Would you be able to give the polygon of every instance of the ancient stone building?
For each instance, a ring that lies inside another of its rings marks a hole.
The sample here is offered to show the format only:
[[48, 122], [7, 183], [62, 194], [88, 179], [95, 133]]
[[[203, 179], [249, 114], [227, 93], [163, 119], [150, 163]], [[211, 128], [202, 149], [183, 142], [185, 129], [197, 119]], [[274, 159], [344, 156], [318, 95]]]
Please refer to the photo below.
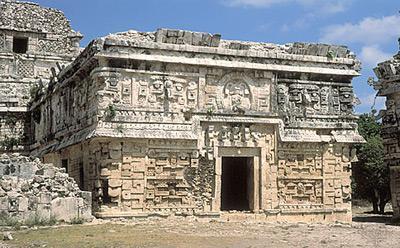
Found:
[[79, 33], [73, 31], [68, 21], [62, 12], [54, 9], [45, 8], [33, 3], [19, 2], [8, 0], [0, 0], [0, 150], [22, 150], [28, 144], [29, 124], [29, 118], [27, 118], [27, 106], [31, 97], [36, 97], [42, 93], [43, 88], [47, 86], [51, 73], [51, 68], [61, 68], [72, 61], [79, 52], [79, 42], [82, 37]]
[[384, 149], [385, 155], [384, 160], [386, 165], [390, 166], [390, 174], [392, 202], [395, 217], [400, 217], [400, 139], [400, 118], [399, 120], [400, 112], [400, 53], [399, 53], [389, 60], [381, 63], [374, 69], [374, 71], [379, 81], [373, 82], [375, 90], [378, 90], [378, 96], [386, 97], [386, 109], [381, 111], [382, 121], [382, 136], [384, 144]]
[[219, 35], [186, 31], [162, 29], [148, 33], [131, 31], [109, 35], [92, 41], [72, 64], [63, 69], [49, 84], [50, 89], [32, 103], [33, 154], [66, 169], [84, 189], [92, 192], [94, 212], [100, 217], [139, 216], [177, 214], [192, 215], [218, 215], [227, 211], [252, 212], [267, 220], [336, 221], [351, 221], [351, 190], [350, 185], [351, 163], [355, 158], [354, 144], [364, 141], [356, 131], [356, 117], [353, 113], [354, 96], [351, 80], [359, 74], [359, 63], [346, 47], [317, 44], [298, 43], [283, 45], [225, 40]]

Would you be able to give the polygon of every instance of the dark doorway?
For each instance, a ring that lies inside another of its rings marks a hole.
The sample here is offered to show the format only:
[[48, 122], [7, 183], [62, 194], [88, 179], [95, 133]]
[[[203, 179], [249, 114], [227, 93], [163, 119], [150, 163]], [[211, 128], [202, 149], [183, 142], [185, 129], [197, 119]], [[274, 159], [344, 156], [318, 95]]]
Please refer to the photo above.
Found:
[[79, 165], [79, 186], [81, 190], [85, 190], [85, 186], [84, 181], [85, 183], [84, 178], [85, 180], [84, 171], [83, 162], [80, 162]]
[[16, 53], [23, 54], [27, 52], [28, 48], [28, 38], [20, 37], [14, 37], [13, 42], [13, 52]]
[[61, 162], [62, 166], [61, 164], [62, 168], [66, 169], [65, 170], [65, 173], [69, 173], [68, 163], [68, 159], [62, 159]]
[[223, 157], [222, 162], [222, 174], [221, 181], [222, 179], [221, 192], [221, 210], [224, 211], [236, 210], [239, 211], [246, 211], [251, 210], [252, 207], [250, 206], [251, 200], [251, 195], [253, 191], [252, 184], [253, 162], [253, 158], [247, 157]]

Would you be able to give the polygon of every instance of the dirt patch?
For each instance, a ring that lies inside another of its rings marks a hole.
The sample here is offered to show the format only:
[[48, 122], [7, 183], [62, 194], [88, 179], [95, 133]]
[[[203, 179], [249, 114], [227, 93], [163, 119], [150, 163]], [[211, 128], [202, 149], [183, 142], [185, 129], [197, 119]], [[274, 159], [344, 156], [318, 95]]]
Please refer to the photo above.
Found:
[[400, 227], [391, 224], [383, 220], [372, 222], [360, 222], [356, 221], [351, 225], [335, 224], [331, 225], [315, 224], [304, 224], [272, 223], [204, 221], [192, 219], [177, 219], [159, 220], [155, 220], [114, 222], [108, 221], [100, 221], [91, 224], [72, 226], [63, 226], [34, 230], [21, 230], [13, 233], [14, 240], [2, 244], [12, 247], [134, 247], [141, 248], [154, 247], [159, 248], [180, 247], [250, 247], [254, 248], [263, 247], [325, 247], [397, 247], [400, 241]]

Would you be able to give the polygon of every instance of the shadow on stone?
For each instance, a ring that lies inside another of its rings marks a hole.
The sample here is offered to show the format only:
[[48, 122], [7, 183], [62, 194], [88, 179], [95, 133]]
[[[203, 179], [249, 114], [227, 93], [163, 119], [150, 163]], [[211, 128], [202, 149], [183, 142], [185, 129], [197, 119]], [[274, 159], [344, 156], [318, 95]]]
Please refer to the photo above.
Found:
[[377, 214], [373, 214], [368, 212], [366, 212], [362, 214], [358, 214], [354, 216], [353, 217], [353, 222], [364, 223], [378, 223], [390, 225], [397, 225], [398, 222], [393, 219], [393, 212], [385, 212], [387, 213], [381, 215]]

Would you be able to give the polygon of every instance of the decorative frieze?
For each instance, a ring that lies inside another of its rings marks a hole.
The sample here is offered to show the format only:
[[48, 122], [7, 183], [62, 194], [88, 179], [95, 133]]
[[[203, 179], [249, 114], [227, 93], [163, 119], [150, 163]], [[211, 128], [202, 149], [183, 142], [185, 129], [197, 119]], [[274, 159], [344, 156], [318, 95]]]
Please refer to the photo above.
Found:
[[[350, 81], [357, 72], [356, 63], [343, 47], [325, 46], [294, 46], [290, 52], [278, 46], [261, 43], [228, 41], [221, 40], [210, 49], [213, 37], [201, 34], [203, 44], [189, 40], [201, 37], [195, 32], [161, 30], [155, 33], [129, 32], [111, 35], [95, 41], [67, 68], [56, 77], [61, 81], [36, 105], [44, 117], [35, 124], [37, 150], [46, 152], [44, 144], [50, 139], [55, 143], [53, 151], [69, 152], [69, 157], [76, 152], [70, 147], [81, 147], [80, 158], [87, 173], [82, 175], [93, 193], [95, 210], [99, 216], [115, 217], [142, 214], [202, 214], [224, 211], [253, 211], [259, 213], [277, 211], [283, 215], [289, 212], [300, 217], [303, 210], [316, 215], [328, 213], [338, 216], [334, 211], [341, 211], [347, 222], [351, 213], [350, 173], [352, 158], [352, 144], [362, 142], [356, 130], [356, 118], [353, 114], [354, 97]], [[307, 50], [317, 48], [327, 52], [331, 49], [340, 51], [342, 60], [327, 60], [326, 55], [311, 59], [319, 54]], [[240, 207], [227, 205], [226, 198], [241, 198]], [[230, 178], [240, 174], [241, 179], [227, 188]], [[226, 190], [234, 190], [238, 186], [238, 192], [229, 195]], [[326, 69], [330, 70], [328, 75], [324, 75]], [[312, 53], [307, 57], [299, 55]]]

